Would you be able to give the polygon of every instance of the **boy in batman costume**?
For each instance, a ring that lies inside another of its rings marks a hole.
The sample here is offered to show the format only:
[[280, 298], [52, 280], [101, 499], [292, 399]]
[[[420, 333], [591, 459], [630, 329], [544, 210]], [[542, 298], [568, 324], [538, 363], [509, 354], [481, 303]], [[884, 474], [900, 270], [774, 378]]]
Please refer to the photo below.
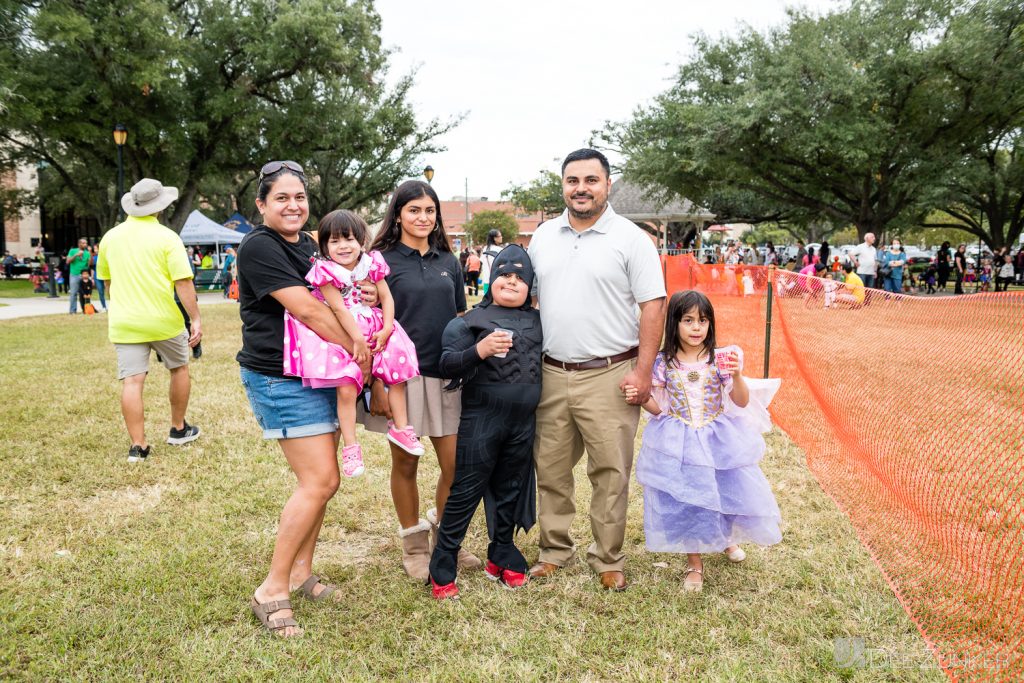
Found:
[[[533, 269], [527, 252], [517, 245], [510, 245], [495, 258], [491, 268], [489, 289], [480, 304], [464, 316], [451, 321], [444, 330], [440, 366], [441, 376], [454, 378], [448, 388], [462, 387], [462, 411], [458, 434], [454, 480], [444, 510], [430, 564], [430, 579], [433, 597], [440, 599], [457, 597], [456, 577], [458, 553], [475, 510], [483, 498], [490, 541], [485, 571], [488, 578], [513, 588], [526, 583], [527, 562], [512, 540], [517, 529], [527, 530], [534, 524], [536, 494], [533, 455], [535, 412], [541, 396], [542, 331], [539, 312], [531, 306], [529, 293], [533, 285]], [[511, 347], [507, 336], [495, 332], [496, 328], [512, 331]], [[494, 355], [508, 348], [506, 357]]]

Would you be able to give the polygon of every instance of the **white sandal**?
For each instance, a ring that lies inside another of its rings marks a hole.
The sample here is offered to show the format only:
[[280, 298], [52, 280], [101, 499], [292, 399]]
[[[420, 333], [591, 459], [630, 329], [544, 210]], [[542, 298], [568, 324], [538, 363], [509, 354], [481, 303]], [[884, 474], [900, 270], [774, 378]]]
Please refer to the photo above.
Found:
[[[703, 570], [687, 566], [684, 575], [683, 587], [685, 591], [692, 592], [698, 592], [702, 591], [703, 583]], [[688, 576], [692, 573], [699, 575], [699, 580], [695, 581], [691, 581]]]
[[733, 563], [740, 563], [744, 561], [746, 557], [745, 551], [737, 545], [731, 550], [727, 549], [723, 551], [729, 561]]

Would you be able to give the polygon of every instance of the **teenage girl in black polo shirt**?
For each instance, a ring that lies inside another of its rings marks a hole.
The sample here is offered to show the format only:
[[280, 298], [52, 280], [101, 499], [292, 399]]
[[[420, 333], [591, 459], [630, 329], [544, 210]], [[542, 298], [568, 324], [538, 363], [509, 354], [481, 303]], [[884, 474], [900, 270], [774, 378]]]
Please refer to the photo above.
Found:
[[[419, 495], [416, 480], [418, 458], [392, 445], [391, 493], [400, 525], [399, 532], [403, 547], [403, 565], [408, 576], [421, 580], [427, 580], [431, 546], [429, 536], [444, 508], [455, 472], [455, 445], [461, 411], [460, 392], [443, 390], [446, 383], [439, 371], [442, 335], [447, 323], [467, 310], [460, 264], [450, 248], [441, 218], [439, 198], [429, 184], [419, 181], [407, 181], [396, 189], [372, 248], [381, 252], [391, 271], [386, 280], [395, 300], [395, 316], [415, 345], [422, 375], [409, 381], [406, 388], [409, 421], [421, 437], [428, 436], [436, 452], [441, 471], [435, 494], [436, 510], [427, 511], [427, 519], [420, 519]], [[386, 396], [380, 382], [374, 382], [371, 412], [379, 416], [388, 415]], [[461, 568], [478, 568], [482, 563], [466, 551], [462, 551], [459, 558]], [[387, 426], [383, 418], [364, 418], [365, 427], [375, 431], [386, 431]]]

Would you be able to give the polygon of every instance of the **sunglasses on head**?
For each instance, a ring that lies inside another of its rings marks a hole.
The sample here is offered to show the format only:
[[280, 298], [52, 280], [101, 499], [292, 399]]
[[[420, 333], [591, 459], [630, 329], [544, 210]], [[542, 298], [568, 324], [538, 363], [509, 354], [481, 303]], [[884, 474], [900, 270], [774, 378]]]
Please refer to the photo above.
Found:
[[301, 175], [305, 175], [303, 169], [296, 161], [284, 160], [286, 161], [272, 161], [267, 163], [261, 168], [259, 178], [260, 182], [266, 176], [274, 174], [286, 168]]

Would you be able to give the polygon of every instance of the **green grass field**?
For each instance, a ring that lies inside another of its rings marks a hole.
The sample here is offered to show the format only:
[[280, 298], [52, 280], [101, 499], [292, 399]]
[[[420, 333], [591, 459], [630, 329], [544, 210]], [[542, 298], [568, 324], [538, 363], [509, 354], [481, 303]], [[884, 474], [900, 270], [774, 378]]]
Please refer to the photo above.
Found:
[[0, 298], [21, 298], [44, 297], [47, 294], [37, 294], [33, 292], [32, 283], [26, 278], [17, 278], [10, 280], [0, 279]]
[[[265, 634], [249, 611], [248, 599], [268, 567], [279, 511], [294, 483], [276, 443], [263, 441], [245, 400], [233, 356], [239, 346], [240, 324], [233, 304], [205, 308], [204, 357], [193, 366], [193, 394], [188, 418], [203, 428], [203, 438], [179, 449], [161, 444], [167, 425], [167, 372], [157, 367], [147, 383], [147, 428], [155, 449], [148, 464], [127, 465], [128, 441], [120, 418], [113, 348], [106, 340], [105, 317], [57, 316], [0, 322], [0, 346], [6, 366], [0, 377], [0, 473], [0, 629], [0, 678], [32, 680], [267, 680], [604, 680], [823, 681], [946, 680], [849, 525], [805, 468], [804, 455], [780, 432], [771, 433], [764, 469], [776, 492], [784, 517], [784, 543], [768, 549], [748, 548], [748, 561], [734, 567], [722, 557], [706, 557], [707, 580], [702, 595], [682, 593], [683, 558], [644, 551], [640, 488], [632, 488], [626, 547], [631, 588], [622, 594], [603, 593], [584, 562], [572, 565], [553, 580], [514, 592], [498, 589], [479, 574], [461, 576], [462, 601], [435, 605], [425, 588], [404, 578], [388, 484], [388, 451], [380, 435], [364, 436], [368, 474], [345, 482], [329, 508], [313, 570], [340, 584], [337, 601], [325, 604], [294, 600], [306, 636], [284, 642]], [[869, 666], [843, 669], [834, 661], [833, 639], [863, 638]], [[436, 483], [437, 467], [429, 449], [420, 469], [424, 502]], [[487, 547], [482, 520], [476, 520], [465, 545], [479, 554]], [[585, 512], [590, 488], [582, 465], [577, 472], [579, 504]], [[590, 541], [586, 515], [578, 516], [574, 533], [583, 549]], [[528, 559], [536, 558], [536, 531], [520, 539]]]

